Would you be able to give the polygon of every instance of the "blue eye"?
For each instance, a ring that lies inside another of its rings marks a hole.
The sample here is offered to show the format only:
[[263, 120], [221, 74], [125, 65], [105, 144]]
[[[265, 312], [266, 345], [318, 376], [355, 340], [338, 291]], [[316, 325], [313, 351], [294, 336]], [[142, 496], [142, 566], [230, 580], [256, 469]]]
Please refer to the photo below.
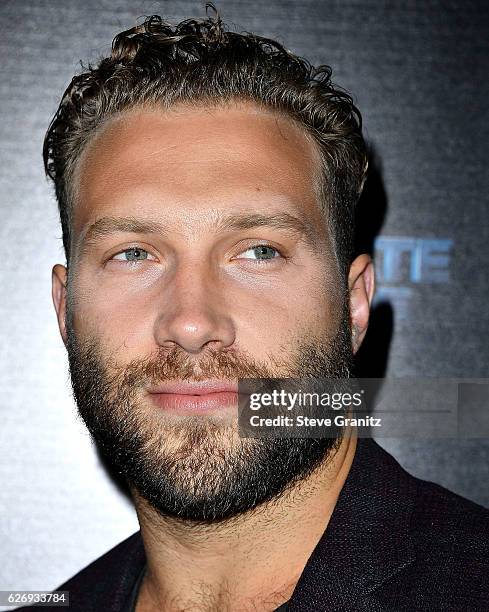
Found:
[[[260, 261], [267, 261], [275, 258], [280, 255], [278, 250], [268, 245], [257, 245], [248, 249], [242, 253], [242, 258], [247, 259], [254, 259]], [[251, 256], [246, 257], [246, 254], [251, 254]]]
[[131, 247], [115, 255], [113, 259], [117, 260], [128, 261], [134, 262], [147, 260], [151, 256], [147, 251], [139, 247]]

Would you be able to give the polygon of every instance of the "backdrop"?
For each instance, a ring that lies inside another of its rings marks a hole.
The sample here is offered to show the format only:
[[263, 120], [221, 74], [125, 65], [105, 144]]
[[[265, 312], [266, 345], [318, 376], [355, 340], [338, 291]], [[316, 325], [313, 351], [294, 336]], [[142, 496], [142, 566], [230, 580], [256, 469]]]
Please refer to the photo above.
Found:
[[[222, 0], [216, 3], [225, 21], [239, 29], [277, 38], [289, 48], [316, 63], [329, 63], [334, 69], [335, 81], [353, 93], [362, 113], [376, 163], [359, 210], [358, 249], [375, 251], [379, 289], [371, 327], [359, 362], [363, 373], [370, 376], [488, 377], [487, 337], [489, 313], [487, 272], [489, 232], [487, 209], [489, 118], [489, 6], [486, 2], [454, 1], [293, 0]], [[63, 91], [82, 59], [92, 60], [107, 52], [114, 33], [132, 26], [140, 16], [157, 13], [175, 20], [204, 15], [203, 1], [154, 2], [129, 0], [39, 1], [3, 0], [0, 5], [1, 35], [0, 123], [1, 241], [2, 248], [0, 322], [2, 337], [0, 392], [1, 411], [0, 446], [0, 538], [4, 558], [0, 566], [0, 589], [51, 589], [138, 528], [133, 507], [111, 481], [76, 414], [70, 392], [65, 355], [50, 299], [50, 274], [53, 263], [64, 261], [55, 203], [42, 169], [41, 150], [45, 130]], [[489, 505], [488, 439], [413, 440], [385, 439], [380, 441], [411, 473], [437, 482], [482, 504]]]

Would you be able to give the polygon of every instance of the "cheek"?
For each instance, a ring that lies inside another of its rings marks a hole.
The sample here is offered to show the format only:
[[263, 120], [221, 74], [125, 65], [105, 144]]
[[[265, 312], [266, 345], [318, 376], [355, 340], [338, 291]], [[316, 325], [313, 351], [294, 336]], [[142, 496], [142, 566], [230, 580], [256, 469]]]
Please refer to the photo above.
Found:
[[122, 347], [130, 352], [134, 348], [134, 352], [140, 354], [146, 350], [149, 352], [152, 348], [152, 331], [156, 305], [154, 295], [142, 283], [128, 282], [99, 282], [97, 278], [80, 272], [70, 288], [72, 320], [74, 331], [79, 339], [88, 338], [98, 338], [106, 346], [116, 350]]
[[278, 356], [289, 357], [296, 347], [297, 342], [315, 338], [319, 339], [334, 336], [339, 326], [342, 316], [342, 303], [335, 279], [322, 272], [309, 272], [305, 270], [300, 274], [288, 278], [286, 283], [264, 284], [260, 291], [254, 294], [242, 292], [236, 303], [240, 303], [240, 312], [236, 312], [238, 335], [246, 349], [255, 355], [264, 357], [268, 353]]

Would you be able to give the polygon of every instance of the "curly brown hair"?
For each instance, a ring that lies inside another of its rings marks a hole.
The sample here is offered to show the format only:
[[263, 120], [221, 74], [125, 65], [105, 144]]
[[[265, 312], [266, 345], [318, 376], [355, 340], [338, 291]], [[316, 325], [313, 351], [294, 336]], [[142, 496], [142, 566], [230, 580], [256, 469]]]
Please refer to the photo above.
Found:
[[293, 54], [276, 41], [249, 33], [238, 33], [228, 30], [213, 5], [206, 5], [206, 9], [213, 8], [214, 14], [203, 19], [188, 19], [174, 26], [154, 14], [142, 23], [115, 36], [110, 57], [102, 58], [95, 67], [90, 65], [72, 79], [49, 126], [44, 143], [43, 154], [46, 173], [54, 182], [62, 227], [64, 247], [68, 263], [70, 256], [70, 219], [74, 200], [73, 177], [75, 166], [84, 148], [103, 123], [115, 114], [143, 104], [160, 104], [164, 109], [178, 103], [214, 105], [233, 100], [247, 100], [291, 118], [310, 134], [319, 145], [322, 161], [321, 205], [327, 216], [340, 269], [344, 279], [353, 255], [354, 209], [364, 183], [368, 163], [366, 146], [361, 131], [361, 116], [350, 95], [331, 82], [331, 67], [325, 65], [314, 67], [306, 60]]

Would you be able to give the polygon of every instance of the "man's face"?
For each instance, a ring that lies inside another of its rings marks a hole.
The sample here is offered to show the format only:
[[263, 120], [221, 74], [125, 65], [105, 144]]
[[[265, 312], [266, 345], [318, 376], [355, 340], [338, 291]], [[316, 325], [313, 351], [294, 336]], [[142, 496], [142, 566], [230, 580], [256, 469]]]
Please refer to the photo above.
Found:
[[[345, 297], [326, 224], [318, 205], [315, 188], [320, 160], [314, 144], [289, 120], [249, 105], [231, 107], [132, 111], [111, 122], [84, 151], [75, 176], [76, 203], [72, 221], [72, 245], [67, 298], [66, 339], [74, 390], [80, 412], [103, 450], [136, 489], [162, 513], [195, 520], [219, 520], [246, 510], [281, 493], [288, 485], [309, 473], [326, 457], [335, 440], [255, 440], [238, 438], [236, 409], [229, 392], [240, 377], [348, 376], [352, 355]], [[185, 386], [197, 382], [210, 383], [206, 396], [189, 401]]]

